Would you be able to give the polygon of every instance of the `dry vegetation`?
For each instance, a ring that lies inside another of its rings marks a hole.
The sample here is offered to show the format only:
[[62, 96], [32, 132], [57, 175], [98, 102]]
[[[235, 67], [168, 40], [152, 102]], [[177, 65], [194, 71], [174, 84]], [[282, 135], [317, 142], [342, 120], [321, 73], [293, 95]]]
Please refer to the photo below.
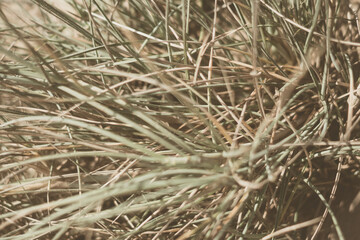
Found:
[[125, 0], [61, 0], [57, 1], [35, 0], [10, 1], [0, 1], [0, 205], [0, 239], [279, 239], [355, 239], [359, 236], [360, 208], [360, 144], [359, 75], [360, 71], [359, 2], [344, 0], [251, 0]]

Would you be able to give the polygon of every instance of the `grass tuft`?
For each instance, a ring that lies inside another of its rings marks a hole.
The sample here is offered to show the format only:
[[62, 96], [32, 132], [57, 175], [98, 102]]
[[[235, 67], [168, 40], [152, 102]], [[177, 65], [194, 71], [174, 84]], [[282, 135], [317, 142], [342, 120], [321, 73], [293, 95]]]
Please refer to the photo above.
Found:
[[131, 0], [125, 1], [105, 0], [40, 0], [14, 1], [2, 0], [0, 6], [0, 235], [4, 239], [317, 239], [352, 239], [359, 231], [356, 225], [360, 210], [359, 203], [360, 118], [359, 1], [311, 1], [239, 0], [235, 1], [175, 0]]

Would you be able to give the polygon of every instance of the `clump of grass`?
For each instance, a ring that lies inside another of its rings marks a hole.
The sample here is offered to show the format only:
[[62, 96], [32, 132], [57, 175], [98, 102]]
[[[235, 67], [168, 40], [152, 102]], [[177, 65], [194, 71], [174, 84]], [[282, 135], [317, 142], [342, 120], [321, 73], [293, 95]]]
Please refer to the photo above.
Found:
[[[359, 24], [356, 6], [348, 1], [210, 1], [168, 0], [154, 1], [140, 0], [118, 1], [59, 1], [34, 0], [30, 1], [4, 1], [0, 4], [1, 30], [0, 61], [1, 201], [0, 230], [2, 239], [313, 239], [336, 237], [343, 240], [350, 233], [342, 223], [357, 209], [357, 186], [351, 185], [359, 181], [359, 47]], [[350, 207], [350, 213], [342, 211], [344, 204]]]

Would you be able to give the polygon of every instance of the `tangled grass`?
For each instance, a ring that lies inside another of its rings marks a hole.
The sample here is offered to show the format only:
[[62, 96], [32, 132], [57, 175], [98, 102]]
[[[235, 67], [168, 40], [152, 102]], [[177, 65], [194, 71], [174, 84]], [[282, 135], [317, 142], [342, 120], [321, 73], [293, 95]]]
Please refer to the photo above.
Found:
[[0, 4], [1, 30], [0, 59], [0, 141], [1, 145], [0, 226], [1, 239], [278, 239], [352, 239], [359, 230], [354, 227], [359, 210], [360, 113], [359, 108], [359, 19], [357, 2], [329, 0], [319, 1], [229, 0], [131, 0], [123, 1], [77, 0], [59, 1], [41, 0], [11, 1], [3, 0]]

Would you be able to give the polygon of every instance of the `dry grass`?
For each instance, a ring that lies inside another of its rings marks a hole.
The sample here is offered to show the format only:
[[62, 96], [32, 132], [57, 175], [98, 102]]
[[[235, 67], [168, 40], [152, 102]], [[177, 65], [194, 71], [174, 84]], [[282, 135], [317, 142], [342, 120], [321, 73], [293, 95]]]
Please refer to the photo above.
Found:
[[1, 239], [354, 239], [358, 236], [355, 218], [359, 215], [360, 112], [359, 107], [359, 24], [358, 3], [346, 1], [220, 1], [161, 0], [95, 1], [66, 0], [59, 1], [31, 0], [25, 1], [1, 1], [0, 6], [0, 90], [1, 198], [0, 227]]

